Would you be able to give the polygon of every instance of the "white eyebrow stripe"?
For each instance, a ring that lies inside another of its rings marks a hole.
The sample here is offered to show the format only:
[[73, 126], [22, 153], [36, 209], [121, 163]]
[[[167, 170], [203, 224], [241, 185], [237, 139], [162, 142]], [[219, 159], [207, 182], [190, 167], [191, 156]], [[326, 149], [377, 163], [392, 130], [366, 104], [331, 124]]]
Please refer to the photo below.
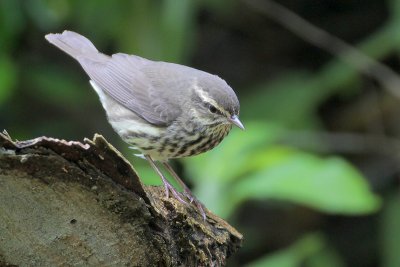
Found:
[[212, 99], [206, 91], [201, 88], [198, 84], [197, 79], [194, 80], [194, 85], [193, 85], [195, 93], [201, 98], [204, 102], [209, 103], [213, 105], [218, 108], [219, 108], [219, 106], [216, 102], [216, 101]]
[[207, 91], [203, 90], [203, 88], [198, 85], [198, 81], [195, 77], [193, 84], [193, 87], [194, 91], [200, 98], [203, 102], [207, 103], [216, 107], [221, 114], [226, 116], [230, 116], [229, 112], [227, 111], [222, 107], [212, 98], [210, 96]]

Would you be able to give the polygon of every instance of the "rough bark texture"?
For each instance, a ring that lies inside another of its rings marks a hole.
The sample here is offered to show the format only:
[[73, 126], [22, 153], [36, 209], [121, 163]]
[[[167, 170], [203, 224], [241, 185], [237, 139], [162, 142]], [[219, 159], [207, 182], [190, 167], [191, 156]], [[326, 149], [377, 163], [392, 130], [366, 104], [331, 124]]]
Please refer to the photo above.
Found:
[[85, 139], [84, 143], [42, 137], [26, 141], [14, 143], [5, 131], [0, 137], [0, 265], [37, 266], [220, 266], [225, 264], [227, 258], [241, 246], [242, 235], [221, 219], [209, 212], [205, 222], [192, 206], [184, 205], [172, 198], [166, 199], [163, 188], [144, 186], [128, 161], [100, 135], [95, 135], [93, 140]]

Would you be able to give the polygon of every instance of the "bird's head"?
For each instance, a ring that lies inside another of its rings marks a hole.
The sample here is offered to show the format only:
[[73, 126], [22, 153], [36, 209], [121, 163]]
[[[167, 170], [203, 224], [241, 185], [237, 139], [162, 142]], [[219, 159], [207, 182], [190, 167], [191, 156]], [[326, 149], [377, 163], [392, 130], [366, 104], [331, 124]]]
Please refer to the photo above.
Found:
[[239, 118], [240, 105], [237, 96], [230, 86], [223, 80], [217, 76], [208, 74], [203, 77], [195, 79], [192, 95], [192, 99], [197, 115], [204, 125], [214, 125], [218, 124], [235, 125], [244, 131], [244, 127]]

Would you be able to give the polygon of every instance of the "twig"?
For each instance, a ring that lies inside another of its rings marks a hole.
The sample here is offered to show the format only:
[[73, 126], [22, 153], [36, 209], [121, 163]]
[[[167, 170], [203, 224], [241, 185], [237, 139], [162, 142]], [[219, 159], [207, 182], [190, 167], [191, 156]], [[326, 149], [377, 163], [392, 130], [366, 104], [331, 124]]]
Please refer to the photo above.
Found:
[[281, 5], [269, 0], [243, 0], [247, 5], [256, 11], [266, 15], [308, 42], [336, 56], [362, 73], [371, 77], [380, 83], [384, 89], [385, 89], [395, 97], [400, 98], [400, 78], [398, 74], [388, 67], [363, 53], [353, 46], [321, 29], [302, 18], [298, 15]]

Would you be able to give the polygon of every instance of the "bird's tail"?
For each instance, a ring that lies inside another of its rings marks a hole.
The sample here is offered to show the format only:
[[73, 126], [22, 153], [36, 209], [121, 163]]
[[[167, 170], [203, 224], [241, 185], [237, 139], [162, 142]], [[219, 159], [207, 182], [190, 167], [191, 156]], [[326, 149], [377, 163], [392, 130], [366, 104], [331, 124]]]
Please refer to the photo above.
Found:
[[65, 30], [62, 34], [57, 33], [55, 34], [47, 34], [45, 37], [50, 43], [56, 46], [74, 58], [79, 61], [81, 57], [95, 58], [99, 58], [99, 55], [105, 56], [102, 54], [100, 54], [92, 42], [85, 37], [77, 33], [70, 31]]

